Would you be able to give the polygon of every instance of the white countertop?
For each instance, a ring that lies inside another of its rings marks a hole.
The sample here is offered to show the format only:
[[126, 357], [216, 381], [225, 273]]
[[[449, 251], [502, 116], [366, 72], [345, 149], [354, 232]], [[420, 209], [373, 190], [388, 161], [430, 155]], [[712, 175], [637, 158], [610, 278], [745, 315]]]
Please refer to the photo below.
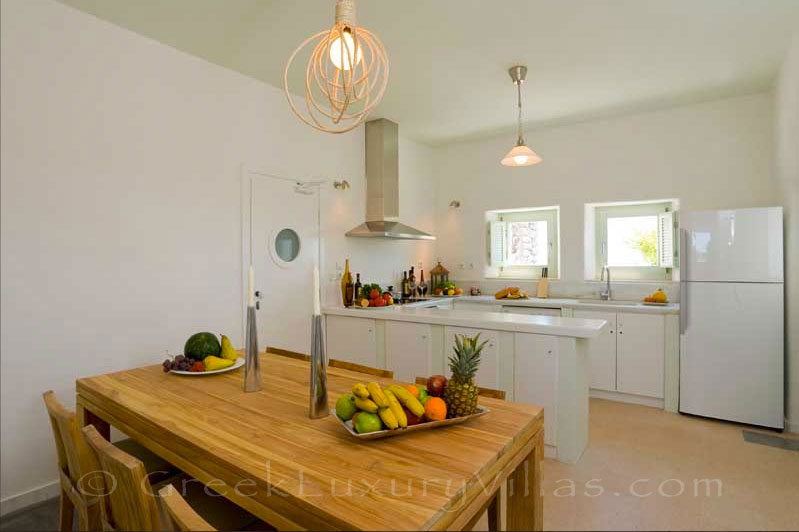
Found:
[[597, 336], [608, 323], [604, 320], [569, 318], [483, 311], [435, 308], [428, 308], [410, 305], [378, 308], [362, 308], [326, 307], [322, 309], [324, 314], [341, 316], [445, 325], [524, 333], [540, 334], [581, 338], [592, 338]]
[[490, 305], [549, 308], [563, 308], [610, 311], [615, 310], [629, 312], [661, 314], [679, 314], [680, 305], [676, 303], [670, 303], [664, 306], [655, 306], [645, 305], [641, 302], [629, 301], [605, 301], [570, 298], [550, 298], [506, 299], [496, 300], [493, 295], [469, 296], [465, 295], [456, 299], [460, 301]]

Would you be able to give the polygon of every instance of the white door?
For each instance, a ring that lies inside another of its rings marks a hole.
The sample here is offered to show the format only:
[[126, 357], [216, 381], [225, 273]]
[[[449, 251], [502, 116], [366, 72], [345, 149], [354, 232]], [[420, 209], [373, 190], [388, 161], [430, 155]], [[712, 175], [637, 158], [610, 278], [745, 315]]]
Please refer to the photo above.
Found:
[[260, 350], [270, 346], [310, 354], [311, 316], [313, 311], [312, 286], [312, 273], [314, 265], [318, 263], [318, 239], [317, 198], [318, 190], [310, 189], [311, 194], [298, 193], [294, 183], [278, 179], [252, 176], [251, 180], [252, 188], [252, 207], [251, 220], [253, 265], [255, 276], [255, 286], [260, 295], [257, 326]]
[[328, 358], [374, 367], [378, 367], [377, 360], [376, 322], [372, 319], [357, 318], [329, 315], [325, 317], [326, 327], [326, 349]]
[[445, 361], [446, 375], [449, 379], [449, 366], [448, 362], [450, 355], [454, 354], [455, 340], [455, 334], [473, 337], [480, 333], [480, 343], [487, 340], [488, 342], [481, 353], [481, 360], [479, 369], [476, 376], [476, 383], [478, 386], [495, 389], [499, 389], [499, 335], [498, 331], [447, 326], [444, 331], [445, 337], [444, 343], [445, 347], [444, 359]]
[[683, 246], [686, 256], [680, 259], [681, 279], [691, 281], [764, 282], [783, 282], [783, 207], [763, 208], [716, 211], [686, 212], [680, 215], [680, 225], [684, 232], [682, 236], [687, 239]]
[[514, 397], [514, 401], [544, 407], [544, 440], [547, 445], [557, 445], [557, 399], [558, 389], [557, 338], [551, 336], [516, 333], [515, 338]]
[[433, 373], [432, 366], [432, 327], [428, 324], [386, 321], [385, 339], [386, 359], [386, 368], [394, 371], [394, 378], [401, 382], [414, 383], [416, 377], [428, 377]]
[[617, 387], [617, 318], [616, 313], [574, 309], [574, 318], [595, 319], [600, 319], [608, 322], [608, 327], [597, 337], [588, 340], [588, 347], [590, 367], [590, 388], [609, 391], [616, 391]]
[[686, 298], [681, 304], [685, 312], [680, 351], [680, 411], [688, 413], [758, 425], [782, 428], [784, 411], [784, 326], [783, 285], [779, 283], [692, 283], [687, 283]]
[[628, 313], [618, 313], [617, 380], [617, 389], [621, 392], [659, 398], [664, 398], [665, 319], [664, 315]]

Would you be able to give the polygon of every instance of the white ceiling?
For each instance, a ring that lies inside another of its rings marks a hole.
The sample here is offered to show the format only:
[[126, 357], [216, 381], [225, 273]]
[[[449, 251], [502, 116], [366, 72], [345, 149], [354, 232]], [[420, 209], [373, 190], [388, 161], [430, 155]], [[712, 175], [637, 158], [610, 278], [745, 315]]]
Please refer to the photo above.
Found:
[[[799, 31], [799, 0], [357, 0], [358, 22], [380, 36], [389, 54], [391, 74], [385, 98], [373, 116], [397, 120], [402, 134], [433, 145], [511, 130], [515, 120], [515, 93], [506, 68], [520, 62], [530, 69], [523, 90], [525, 120], [529, 128], [766, 90], [771, 86], [790, 43], [791, 35]], [[308, 36], [332, 25], [334, 0], [60, 0], [65, 3], [200, 57], [281, 87], [283, 68], [291, 51]]]

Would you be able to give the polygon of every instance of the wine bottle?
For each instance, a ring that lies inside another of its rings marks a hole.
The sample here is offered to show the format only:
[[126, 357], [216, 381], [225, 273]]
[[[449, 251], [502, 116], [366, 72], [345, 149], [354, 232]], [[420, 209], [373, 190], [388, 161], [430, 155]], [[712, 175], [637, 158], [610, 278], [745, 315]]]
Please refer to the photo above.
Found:
[[361, 290], [362, 290], [362, 286], [360, 278], [360, 273], [356, 273], [356, 281], [354, 287], [354, 299], [359, 301], [362, 297]]

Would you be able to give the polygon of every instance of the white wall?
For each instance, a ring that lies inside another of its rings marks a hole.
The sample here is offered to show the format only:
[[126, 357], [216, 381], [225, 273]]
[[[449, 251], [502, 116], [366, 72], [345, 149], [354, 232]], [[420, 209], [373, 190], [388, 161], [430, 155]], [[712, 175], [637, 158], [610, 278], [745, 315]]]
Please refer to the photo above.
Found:
[[[244, 164], [284, 176], [345, 177], [353, 186], [348, 192], [325, 191], [322, 217], [326, 224], [323, 271], [328, 279], [346, 254], [367, 279], [384, 277], [423, 258], [427, 264], [433, 249], [427, 243], [376, 243], [343, 238], [343, 233], [364, 219], [363, 130], [340, 136], [317, 133], [292, 117], [280, 90], [186, 54], [50, 0], [3, 0], [1, 37], [2, 129], [2, 221], [1, 419], [0, 496], [3, 513], [32, 500], [23, 494], [57, 479], [53, 443], [40, 394], [51, 388], [68, 404], [73, 404], [75, 378], [152, 363], [167, 349], [178, 353], [188, 333], [200, 330], [228, 331], [233, 340], [241, 342], [241, 228], [239, 167]], [[401, 206], [404, 221], [432, 232], [432, 156], [429, 149], [404, 139], [401, 143]]]
[[[456, 268], [453, 274], [458, 280], [479, 280], [485, 260], [484, 210], [560, 205], [561, 284], [573, 287], [583, 281], [584, 203], [677, 198], [685, 210], [763, 206], [775, 203], [775, 190], [770, 178], [772, 166], [773, 109], [772, 94], [765, 93], [742, 97], [527, 132], [526, 142], [544, 158], [541, 164], [522, 168], [505, 168], [498, 162], [516, 140], [512, 133], [498, 137], [444, 146], [435, 150], [435, 167], [439, 178], [436, 202], [438, 240], [437, 253], [445, 263]], [[461, 209], [452, 209], [447, 206], [453, 198], [462, 201]], [[475, 264], [475, 270], [458, 270], [457, 264]]]
[[786, 401], [786, 418], [790, 432], [799, 432], [799, 307], [799, 225], [799, 36], [797, 36], [786, 58], [776, 85], [775, 106], [775, 173], [779, 196], [785, 209], [786, 277], [786, 379], [788, 390]]

